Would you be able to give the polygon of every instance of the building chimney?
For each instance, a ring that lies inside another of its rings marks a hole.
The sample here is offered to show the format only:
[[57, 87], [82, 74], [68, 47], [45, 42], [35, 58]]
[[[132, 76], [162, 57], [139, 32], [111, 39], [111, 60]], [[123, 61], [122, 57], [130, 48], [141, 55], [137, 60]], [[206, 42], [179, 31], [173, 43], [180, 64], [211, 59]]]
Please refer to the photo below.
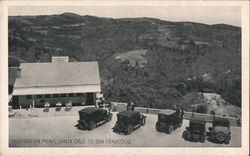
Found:
[[69, 62], [69, 57], [67, 56], [52, 56], [52, 63], [65, 63]]

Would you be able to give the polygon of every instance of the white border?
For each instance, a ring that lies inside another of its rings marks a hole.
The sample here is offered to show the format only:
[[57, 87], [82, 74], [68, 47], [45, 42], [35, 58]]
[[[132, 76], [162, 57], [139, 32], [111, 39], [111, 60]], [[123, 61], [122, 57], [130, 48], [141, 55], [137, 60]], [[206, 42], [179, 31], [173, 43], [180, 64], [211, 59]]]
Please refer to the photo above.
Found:
[[[66, 0], [67, 1], [4, 1], [0, 1], [0, 21], [1, 19], [0, 32], [0, 67], [1, 71], [0, 82], [0, 108], [1, 122], [0, 136], [1, 140], [0, 144], [1, 146], [0, 155], [112, 155], [130, 155], [134, 154], [139, 155], [207, 155], [248, 155], [249, 151], [249, 1], [173, 1], [130, 1], [70, 1]], [[8, 39], [8, 28], [7, 24], [8, 10], [8, 6], [37, 6], [107, 6], [168, 6], [173, 5], [177, 6], [181, 5], [198, 6], [241, 6], [242, 10], [242, 85], [242, 148], [214, 148], [216, 147], [208, 148], [157, 148], [8, 148], [8, 112], [7, 108], [8, 98], [7, 88], [8, 80], [8, 49], [7, 45]]]

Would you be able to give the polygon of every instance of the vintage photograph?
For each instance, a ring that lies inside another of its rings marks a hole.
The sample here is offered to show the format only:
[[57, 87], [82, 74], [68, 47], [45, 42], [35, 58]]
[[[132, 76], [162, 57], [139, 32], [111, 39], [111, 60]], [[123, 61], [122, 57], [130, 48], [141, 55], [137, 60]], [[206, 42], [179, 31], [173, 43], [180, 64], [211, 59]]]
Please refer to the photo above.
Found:
[[209, 6], [200, 5], [190, 6], [186, 5], [178, 6], [138, 6], [8, 6], [8, 128], [9, 148], [32, 147], [160, 147], [168, 148], [173, 147], [235, 147], [240, 148], [242, 144], [242, 22], [241, 7], [236, 5], [226, 6], [217, 5]]

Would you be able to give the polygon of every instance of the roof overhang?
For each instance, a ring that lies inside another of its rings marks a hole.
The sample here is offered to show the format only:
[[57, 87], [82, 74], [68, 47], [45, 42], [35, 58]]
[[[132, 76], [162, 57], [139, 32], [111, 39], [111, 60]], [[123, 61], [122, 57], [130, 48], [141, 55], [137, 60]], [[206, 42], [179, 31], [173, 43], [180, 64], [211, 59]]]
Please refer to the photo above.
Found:
[[86, 93], [97, 92], [95, 93], [101, 92], [101, 88], [100, 84], [94, 84], [92, 85], [84, 85], [66, 86], [55, 86], [37, 87], [19, 88], [14, 88], [12, 96], [13, 95], [19, 96], [22, 95], [31, 95], [48, 94], [55, 94], [72, 93]]

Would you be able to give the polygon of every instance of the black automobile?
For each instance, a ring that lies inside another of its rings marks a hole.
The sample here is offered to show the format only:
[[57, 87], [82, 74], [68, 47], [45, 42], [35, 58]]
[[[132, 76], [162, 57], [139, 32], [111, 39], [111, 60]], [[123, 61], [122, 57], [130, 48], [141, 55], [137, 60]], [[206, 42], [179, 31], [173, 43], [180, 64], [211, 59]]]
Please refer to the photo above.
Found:
[[212, 127], [209, 127], [210, 135], [209, 134], [210, 138], [209, 139], [214, 142], [229, 144], [229, 143], [231, 139], [230, 124], [229, 120], [225, 118], [221, 118], [215, 117], [213, 120], [213, 122]]
[[121, 132], [127, 135], [131, 134], [133, 131], [141, 126], [144, 126], [146, 122], [146, 116], [143, 115], [136, 111], [128, 110], [124, 110], [126, 111], [122, 111], [117, 114], [117, 120], [113, 129], [116, 132]]
[[183, 138], [188, 141], [200, 142], [204, 143], [206, 138], [206, 126], [205, 126], [206, 124], [204, 120], [202, 119], [196, 118], [198, 119], [192, 118], [191, 118], [189, 123], [189, 127], [186, 127], [186, 130], [183, 132], [182, 137]]
[[80, 129], [84, 129], [86, 128], [90, 130], [94, 129], [95, 128], [99, 125], [104, 123], [107, 122], [111, 121], [112, 117], [112, 113], [104, 109], [97, 108], [91, 107], [87, 107], [89, 108], [85, 108], [79, 111], [79, 115], [78, 126]]
[[177, 110], [173, 110], [167, 109], [165, 110], [161, 110], [158, 114], [158, 120], [155, 127], [158, 132], [162, 132], [170, 134], [176, 129], [179, 127], [181, 127], [183, 122], [183, 115], [184, 113], [182, 109]]

